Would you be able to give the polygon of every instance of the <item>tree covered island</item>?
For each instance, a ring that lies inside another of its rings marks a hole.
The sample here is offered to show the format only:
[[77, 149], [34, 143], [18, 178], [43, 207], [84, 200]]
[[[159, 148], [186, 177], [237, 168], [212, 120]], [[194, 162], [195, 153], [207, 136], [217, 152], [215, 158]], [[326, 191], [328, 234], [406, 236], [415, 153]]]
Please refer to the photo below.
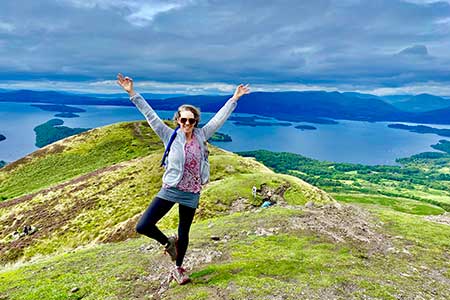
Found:
[[450, 137], [450, 129], [440, 129], [422, 125], [412, 126], [401, 124], [389, 124], [388, 127], [398, 129], [407, 130], [411, 132], [422, 133], [420, 134], [431, 133], [436, 134], [441, 136]]
[[71, 128], [64, 126], [60, 126], [64, 124], [64, 121], [60, 119], [51, 119], [45, 123], [38, 126], [34, 128], [36, 135], [36, 141], [35, 145], [40, 148], [57, 141], [64, 138], [89, 130], [91, 128]]
[[80, 116], [74, 113], [78, 113], [87, 112], [84, 109], [76, 107], [58, 104], [33, 104], [30, 106], [33, 106], [45, 111], [58, 112], [58, 114], [55, 114], [55, 117], [68, 118], [75, 118]]
[[217, 132], [207, 141], [212, 142], [231, 142], [232, 140], [231, 136], [227, 134], [219, 133], [221, 132]]
[[450, 141], [446, 140], [439, 140], [438, 144], [432, 145], [430, 146], [433, 148], [437, 150], [439, 150], [450, 154]]
[[53, 104], [55, 105], [39, 104], [34, 104], [30, 106], [33, 106], [39, 108], [42, 110], [47, 111], [61, 112], [66, 112], [77, 113], [86, 112], [86, 110], [76, 107], [69, 106], [65, 105]]
[[79, 117], [79, 115], [69, 112], [65, 112], [61, 113], [55, 114], [55, 117], [68, 118], [74, 118]]
[[317, 128], [313, 126], [307, 125], [299, 125], [294, 127], [297, 129], [304, 130], [316, 130]]
[[234, 121], [233, 124], [240, 126], [249, 126], [253, 127], [260, 126], [291, 126], [292, 124], [288, 122], [279, 122], [271, 120], [272, 121], [266, 122], [257, 121], [257, 119], [267, 119], [256, 116], [251, 116], [253, 117], [230, 117], [229, 119], [230, 121]]

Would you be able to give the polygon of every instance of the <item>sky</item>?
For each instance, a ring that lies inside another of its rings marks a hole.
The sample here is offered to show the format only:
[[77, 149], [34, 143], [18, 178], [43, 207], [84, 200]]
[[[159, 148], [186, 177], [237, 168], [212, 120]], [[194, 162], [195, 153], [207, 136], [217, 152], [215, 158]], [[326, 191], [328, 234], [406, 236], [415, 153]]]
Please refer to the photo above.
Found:
[[367, 92], [380, 95], [429, 93], [450, 96], [450, 1], [416, 0], [321, 0], [234, 1], [180, 0], [175, 1], [143, 0], [17, 0], [2, 3], [0, 14], [0, 89], [59, 90], [96, 93], [121, 93], [115, 82], [116, 73], [120, 72], [133, 78], [139, 92], [199, 94], [230, 93], [238, 83], [250, 83], [253, 91], [330, 90]]

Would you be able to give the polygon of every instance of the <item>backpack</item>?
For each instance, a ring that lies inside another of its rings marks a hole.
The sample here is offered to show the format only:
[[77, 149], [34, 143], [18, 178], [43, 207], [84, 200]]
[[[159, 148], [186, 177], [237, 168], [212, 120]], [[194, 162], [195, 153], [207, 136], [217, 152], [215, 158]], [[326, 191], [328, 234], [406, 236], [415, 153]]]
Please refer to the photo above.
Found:
[[161, 167], [166, 167], [166, 160], [169, 154], [171, 146], [173, 142], [177, 135], [177, 132], [180, 127], [178, 126], [177, 126], [171, 136], [167, 145], [161, 161]]

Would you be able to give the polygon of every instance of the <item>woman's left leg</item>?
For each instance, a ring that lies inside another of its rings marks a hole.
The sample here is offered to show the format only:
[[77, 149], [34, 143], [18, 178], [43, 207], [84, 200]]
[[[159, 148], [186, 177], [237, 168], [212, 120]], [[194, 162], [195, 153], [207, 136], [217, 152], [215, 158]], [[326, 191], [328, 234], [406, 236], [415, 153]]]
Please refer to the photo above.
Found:
[[196, 209], [183, 205], [179, 204], [179, 215], [178, 238], [178, 243], [177, 247], [178, 252], [176, 262], [176, 267], [181, 267], [183, 262], [184, 258], [189, 242], [189, 233], [190, 229], [195, 213]]

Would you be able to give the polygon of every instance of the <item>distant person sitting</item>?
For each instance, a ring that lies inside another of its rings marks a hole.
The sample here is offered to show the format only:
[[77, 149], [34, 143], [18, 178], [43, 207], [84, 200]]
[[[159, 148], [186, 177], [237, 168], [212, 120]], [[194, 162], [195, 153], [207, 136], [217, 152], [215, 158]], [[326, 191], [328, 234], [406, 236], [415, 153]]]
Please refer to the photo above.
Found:
[[27, 235], [31, 232], [31, 226], [27, 225], [23, 228], [23, 232], [26, 236]]
[[256, 198], [257, 190], [256, 186], [253, 186], [252, 189], [252, 194], [253, 198]]
[[[131, 100], [145, 117], [151, 127], [164, 143], [166, 149], [162, 163], [166, 168], [162, 180], [164, 184], [139, 221], [136, 227], [137, 232], [156, 240], [165, 246], [165, 250], [176, 263], [171, 275], [180, 285], [190, 281], [182, 265], [189, 241], [189, 232], [198, 203], [202, 186], [209, 181], [210, 171], [208, 157], [207, 140], [223, 125], [237, 105], [237, 101], [244, 95], [249, 93], [248, 85], [239, 85], [232, 96], [212, 119], [203, 127], [199, 129], [200, 115], [199, 109], [190, 105], [181, 105], [173, 117], [178, 127], [174, 130], [165, 124], [140, 94], [135, 93], [132, 79], [118, 73], [117, 82], [129, 95]], [[178, 238], [174, 236], [168, 237], [159, 230], [156, 224], [171, 209], [175, 203], [179, 203], [179, 215]]]

